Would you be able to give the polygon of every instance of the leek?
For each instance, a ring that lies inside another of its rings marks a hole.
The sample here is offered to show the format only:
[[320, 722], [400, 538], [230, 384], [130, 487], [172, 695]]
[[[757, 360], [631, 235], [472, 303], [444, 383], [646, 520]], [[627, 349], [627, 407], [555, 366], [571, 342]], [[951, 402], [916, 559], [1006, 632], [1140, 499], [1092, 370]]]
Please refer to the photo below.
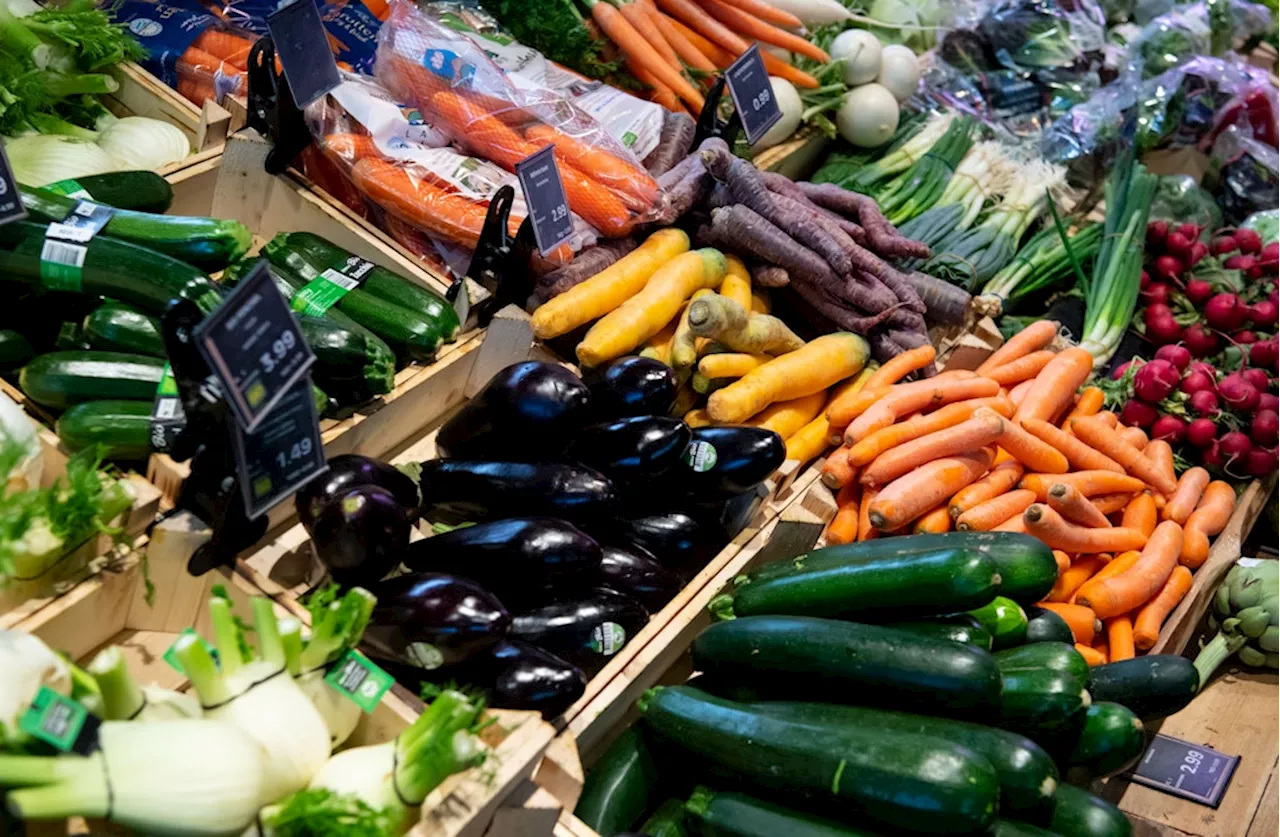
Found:
[[309, 603], [312, 613], [312, 634], [303, 647], [295, 627], [297, 620], [287, 619], [280, 622], [280, 635], [285, 647], [285, 665], [296, 678], [300, 689], [312, 702], [323, 718], [329, 731], [331, 747], [337, 747], [351, 735], [359, 721], [362, 713], [358, 705], [324, 681], [330, 666], [349, 649], [354, 648], [360, 640], [371, 616], [377, 598], [362, 588], [352, 588], [338, 601], [332, 601], [333, 594], [330, 588], [314, 595]]
[[202, 711], [199, 703], [193, 696], [154, 686], [139, 686], [129, 670], [123, 654], [118, 646], [111, 646], [98, 653], [89, 665], [88, 670], [95, 680], [103, 702], [104, 717], [108, 720], [133, 720], [150, 722], [200, 718]]

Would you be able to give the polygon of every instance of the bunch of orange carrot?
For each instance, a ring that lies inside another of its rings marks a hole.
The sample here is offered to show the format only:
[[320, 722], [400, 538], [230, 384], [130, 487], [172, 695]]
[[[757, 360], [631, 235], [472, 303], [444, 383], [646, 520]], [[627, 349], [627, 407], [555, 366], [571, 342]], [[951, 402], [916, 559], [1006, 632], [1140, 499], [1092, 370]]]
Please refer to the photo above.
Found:
[[1044, 320], [1020, 332], [973, 371], [950, 371], [910, 384], [901, 380], [934, 360], [934, 348], [926, 346], [902, 353], [873, 373], [861, 391], [833, 400], [826, 413], [832, 443], [841, 445], [823, 463], [822, 481], [837, 492], [838, 512], [827, 530], [827, 543], [842, 543], [887, 535], [955, 530], [1024, 532], [1051, 546], [1059, 565], [1059, 580], [1042, 606], [1058, 613], [1071, 626], [1081, 653], [1094, 664], [1129, 658], [1155, 645], [1162, 623], [1190, 590], [1192, 573], [1208, 558], [1210, 538], [1224, 529], [1236, 505], [1233, 488], [1197, 466], [1175, 477], [1172, 448], [1164, 441], [1148, 439], [1140, 429], [1120, 427], [1114, 414], [1104, 411], [1102, 390], [1084, 386], [1092, 371], [1093, 359], [1084, 349], [1050, 350], [1058, 325]]
[[[766, 46], [775, 46], [826, 64], [831, 56], [794, 31], [802, 26], [800, 19], [761, 0], [615, 0], [584, 0], [597, 26], [620, 50], [631, 73], [651, 89], [651, 98], [671, 110], [689, 109], [696, 117], [705, 103], [700, 88], [757, 41]], [[818, 80], [772, 54], [761, 51], [767, 71], [802, 88], [817, 88]]]

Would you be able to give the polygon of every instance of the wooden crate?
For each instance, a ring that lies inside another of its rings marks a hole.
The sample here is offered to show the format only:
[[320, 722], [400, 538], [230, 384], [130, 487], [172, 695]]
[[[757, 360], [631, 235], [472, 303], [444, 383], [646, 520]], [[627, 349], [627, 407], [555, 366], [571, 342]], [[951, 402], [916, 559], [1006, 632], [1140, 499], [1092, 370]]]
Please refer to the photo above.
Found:
[[[211, 534], [190, 514], [180, 514], [158, 525], [148, 548], [150, 574], [156, 588], [156, 600], [149, 606], [144, 598], [140, 564], [136, 557], [114, 572], [106, 573], [79, 585], [45, 609], [16, 625], [76, 659], [84, 662], [105, 645], [120, 645], [138, 681], [179, 689], [186, 687], [186, 680], [163, 661], [162, 656], [183, 629], [193, 627], [205, 636], [211, 636], [206, 604], [214, 584], [225, 586], [238, 612], [248, 614], [248, 598], [262, 593], [243, 577], [216, 571], [194, 579], [185, 570], [189, 554]], [[508, 796], [528, 782], [541, 755], [553, 738], [553, 729], [534, 712], [492, 710], [497, 722], [482, 735], [492, 754], [485, 766], [451, 777], [425, 800], [422, 819], [409, 833], [415, 837], [480, 837], [489, 833], [489, 826]], [[393, 738], [420, 714], [424, 704], [400, 687], [392, 688], [372, 713], [363, 716], [348, 744], [352, 746], [381, 743]]]
[[202, 109], [190, 102], [135, 62], [115, 66], [111, 73], [120, 86], [115, 93], [102, 97], [106, 107], [118, 116], [142, 116], [161, 120], [179, 127], [191, 142], [192, 154], [183, 160], [172, 163], [158, 170], [159, 174], [168, 178], [189, 167], [214, 159], [221, 154], [228, 135], [235, 127], [232, 113], [209, 100]]

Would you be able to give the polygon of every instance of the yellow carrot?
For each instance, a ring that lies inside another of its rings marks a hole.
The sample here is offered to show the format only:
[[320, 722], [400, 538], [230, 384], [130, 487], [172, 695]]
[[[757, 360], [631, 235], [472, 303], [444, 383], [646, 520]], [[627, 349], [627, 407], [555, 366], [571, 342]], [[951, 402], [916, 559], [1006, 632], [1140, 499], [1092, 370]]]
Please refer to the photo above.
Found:
[[691, 428], [696, 428], [710, 426], [714, 424], [706, 413], [705, 409], [698, 408], [685, 413], [682, 420]]
[[819, 414], [798, 431], [786, 439], [786, 458], [804, 463], [811, 461], [825, 451], [829, 445], [827, 437], [828, 428], [826, 419], [824, 415]]
[[775, 431], [785, 440], [799, 431], [811, 420], [820, 413], [826, 400], [826, 391], [821, 391], [809, 395], [787, 401], [774, 403], [746, 422], [747, 425]]
[[698, 371], [709, 379], [726, 378], [739, 378], [758, 367], [763, 365], [773, 359], [771, 355], [728, 352], [707, 355], [698, 362]]
[[833, 384], [861, 372], [869, 355], [868, 343], [861, 337], [852, 333], [840, 332], [819, 337], [792, 352], [779, 356], [710, 396], [707, 407], [709, 413], [717, 422], [736, 423], [744, 421], [772, 403], [790, 400], [825, 390]]
[[720, 294], [735, 301], [746, 311], [750, 311], [752, 306], [752, 293], [750, 275], [744, 263], [735, 255], [726, 255], [727, 269], [725, 279], [719, 291]]
[[[691, 369], [698, 360], [695, 336], [690, 329], [688, 320], [691, 303], [679, 314], [671, 348], [671, 366], [678, 371]], [[695, 292], [690, 301], [692, 302], [715, 293], [706, 287]]]

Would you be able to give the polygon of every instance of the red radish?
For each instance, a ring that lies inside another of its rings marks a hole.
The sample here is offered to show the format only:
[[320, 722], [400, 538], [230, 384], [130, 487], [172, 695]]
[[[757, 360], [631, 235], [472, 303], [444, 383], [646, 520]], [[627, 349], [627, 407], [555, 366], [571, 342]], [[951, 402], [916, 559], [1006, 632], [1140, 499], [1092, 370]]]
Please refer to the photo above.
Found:
[[1225, 260], [1223, 265], [1226, 269], [1246, 271], [1252, 268], [1256, 265], [1256, 260], [1253, 256], [1247, 255], [1234, 255]]
[[1177, 227], [1177, 232], [1184, 236], [1189, 240], [1194, 241], [1200, 236], [1202, 229], [1197, 225], [1190, 222], [1184, 222]]
[[1180, 443], [1185, 436], [1187, 424], [1183, 419], [1174, 416], [1162, 415], [1152, 424], [1150, 431], [1150, 438], [1163, 440], [1173, 444]]
[[1184, 293], [1187, 298], [1193, 305], [1200, 306], [1204, 304], [1213, 294], [1213, 287], [1208, 281], [1193, 278], [1187, 281], [1184, 288]]
[[1187, 347], [1195, 357], [1207, 357], [1216, 353], [1219, 345], [1219, 340], [1216, 334], [1202, 323], [1194, 323], [1183, 331], [1183, 338]]
[[1184, 269], [1183, 262], [1175, 256], [1169, 254], [1165, 254], [1156, 258], [1154, 265], [1154, 271], [1159, 278], [1170, 280], [1177, 280], [1181, 275]]
[[1255, 265], [1245, 271], [1245, 275], [1250, 279], [1259, 279], [1263, 276], [1264, 268], [1260, 262], [1253, 264]]
[[1258, 337], [1256, 333], [1250, 330], [1246, 329], [1234, 333], [1231, 337], [1231, 341], [1236, 344], [1241, 346], [1250, 345], [1258, 341]]
[[1194, 239], [1187, 260], [1188, 267], [1193, 268], [1209, 254], [1209, 246], [1200, 241]]
[[1213, 416], [1219, 412], [1219, 405], [1217, 397], [1211, 390], [1200, 390], [1191, 395], [1188, 402], [1193, 410], [1200, 416]]
[[1280, 261], [1280, 241], [1273, 241], [1265, 246], [1260, 253], [1260, 257], [1262, 262], [1273, 266]]
[[1204, 306], [1204, 315], [1206, 321], [1212, 328], [1229, 332], [1238, 329], [1243, 322], [1245, 314], [1244, 308], [1235, 294], [1229, 293], [1219, 293], [1211, 298]]
[[1264, 477], [1269, 475], [1277, 469], [1277, 450], [1273, 447], [1269, 449], [1261, 447], [1254, 447], [1250, 450], [1246, 463], [1246, 470], [1249, 475], [1256, 477]]
[[1146, 336], [1155, 343], [1160, 344], [1175, 343], [1182, 339], [1182, 329], [1174, 318], [1172, 310], [1167, 304], [1157, 303], [1148, 306], [1144, 311], [1144, 322]]
[[1275, 412], [1280, 413], [1280, 396], [1270, 393], [1265, 392], [1260, 394], [1258, 410], [1269, 410]]
[[1237, 250], [1237, 244], [1234, 236], [1228, 235], [1224, 235], [1213, 239], [1211, 246], [1212, 253], [1216, 256], [1220, 256]]
[[1158, 418], [1158, 412], [1155, 407], [1137, 399], [1129, 399], [1121, 410], [1120, 421], [1126, 425], [1147, 428]]
[[1207, 467], [1222, 471], [1226, 463], [1223, 455], [1220, 449], [1220, 443], [1215, 440], [1203, 448], [1202, 457], [1202, 463]]
[[1276, 372], [1278, 355], [1280, 355], [1280, 345], [1274, 337], [1267, 340], [1257, 342], [1251, 345], [1249, 351], [1249, 359], [1252, 366]]
[[1259, 253], [1263, 248], [1263, 243], [1260, 235], [1254, 230], [1245, 228], [1237, 229], [1234, 235], [1238, 246], [1241, 252], [1247, 254]]
[[1254, 367], [1241, 370], [1239, 374], [1250, 384], [1261, 393], [1267, 391], [1270, 387], [1270, 379], [1265, 370]]
[[1191, 363], [1192, 357], [1190, 351], [1184, 346], [1176, 344], [1169, 344], [1160, 347], [1155, 354], [1155, 359], [1165, 360], [1171, 363], [1180, 371], [1185, 371]]
[[1146, 236], [1149, 243], [1155, 243], [1157, 240], [1166, 238], [1169, 233], [1169, 224], [1165, 221], [1161, 220], [1157, 220], [1149, 223]]
[[1280, 414], [1270, 410], [1259, 410], [1253, 417], [1251, 424], [1251, 436], [1253, 441], [1260, 445], [1274, 447], [1280, 439]]
[[1191, 239], [1180, 232], [1176, 231], [1166, 235], [1166, 247], [1169, 253], [1185, 261], [1190, 254], [1191, 246]]
[[1218, 385], [1218, 392], [1222, 400], [1231, 408], [1246, 413], [1256, 409], [1260, 395], [1259, 390], [1252, 385], [1239, 373], [1232, 373], [1224, 378]]
[[1213, 377], [1202, 370], [1192, 368], [1181, 381], [1180, 388], [1183, 392], [1192, 395], [1203, 391], [1212, 394], [1217, 386]]
[[1269, 300], [1261, 300], [1248, 307], [1248, 319], [1256, 326], [1276, 326], [1280, 310], [1275, 303]]
[[1145, 289], [1151, 281], [1151, 277], [1147, 270], [1141, 270], [1140, 279], [1140, 289]]
[[1185, 438], [1191, 444], [1200, 448], [1205, 448], [1214, 443], [1217, 435], [1217, 428], [1213, 421], [1207, 418], [1198, 418], [1189, 423], [1186, 430]]
[[1149, 403], [1154, 404], [1169, 396], [1179, 385], [1181, 376], [1178, 370], [1170, 361], [1155, 359], [1142, 366], [1137, 372], [1134, 378], [1134, 391], [1136, 396]]
[[1219, 452], [1228, 463], [1247, 455], [1252, 446], [1250, 439], [1245, 433], [1238, 431], [1230, 431], [1219, 438], [1218, 443]]
[[1123, 377], [1132, 365], [1137, 364], [1141, 366], [1143, 362], [1140, 359], [1134, 358], [1122, 364], [1114, 369], [1111, 376], [1113, 380], [1118, 380]]
[[1143, 303], [1148, 305], [1153, 304], [1168, 304], [1172, 293], [1172, 289], [1170, 285], [1165, 282], [1159, 281], [1153, 281], [1140, 292], [1140, 297]]
[[1210, 363], [1202, 361], [1193, 361], [1189, 368], [1189, 372], [1200, 372], [1208, 376], [1209, 380], [1216, 385], [1217, 375], [1217, 368]]

